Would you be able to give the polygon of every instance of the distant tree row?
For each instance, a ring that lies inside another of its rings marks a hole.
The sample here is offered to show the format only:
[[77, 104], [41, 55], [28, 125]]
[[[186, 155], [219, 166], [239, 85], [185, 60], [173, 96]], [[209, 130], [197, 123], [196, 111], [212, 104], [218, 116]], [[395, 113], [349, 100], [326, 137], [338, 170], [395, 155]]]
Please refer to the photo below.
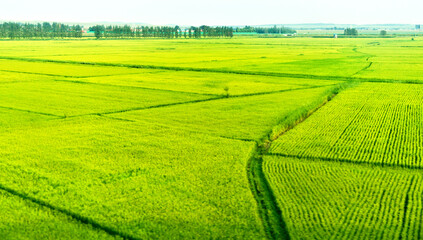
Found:
[[78, 38], [82, 37], [82, 26], [78, 25], [74, 25], [72, 26], [60, 23], [55, 22], [51, 24], [47, 22], [35, 24], [24, 23], [10, 22], [7, 22], [0, 24], [0, 38], [20, 39], [23, 38], [27, 39], [30, 38]]
[[[192, 27], [183, 29], [178, 26], [173, 27], [165, 26], [158, 26], [154, 27], [146, 26], [140, 26], [133, 28], [128, 25], [122, 26], [111, 26], [97, 25], [89, 28], [89, 31], [93, 31], [96, 38], [179, 38], [200, 38], [213, 37], [217, 38], [224, 37], [233, 37], [233, 27], [212, 27], [204, 25], [199, 27]], [[5, 22], [0, 25], [0, 38], [20, 39], [41, 38], [82, 38], [83, 26], [77, 25], [68, 25], [55, 22], [51, 24], [47, 22], [34, 24], [13, 22]]]
[[291, 34], [296, 33], [296, 30], [286, 27], [277, 27], [275, 24], [275, 26], [268, 28], [270, 27], [256, 27], [246, 26], [242, 28], [238, 28], [234, 31], [239, 32], [245, 32], [247, 33], [252, 32], [250, 33], [255, 32], [259, 34]]
[[195, 38], [218, 37], [233, 37], [233, 28], [229, 27], [210, 27], [204, 25], [200, 27], [191, 27], [187, 29], [182, 29], [178, 26], [173, 27], [163, 26], [150, 27], [148, 26], [140, 26], [133, 28], [127, 25], [123, 26], [111, 26], [97, 25], [89, 28], [89, 31], [93, 31], [96, 38], [163, 38]]
[[240, 28], [236, 28], [235, 31], [236, 32], [251, 33], [256, 32], [255, 28], [251, 26], [247, 26]]

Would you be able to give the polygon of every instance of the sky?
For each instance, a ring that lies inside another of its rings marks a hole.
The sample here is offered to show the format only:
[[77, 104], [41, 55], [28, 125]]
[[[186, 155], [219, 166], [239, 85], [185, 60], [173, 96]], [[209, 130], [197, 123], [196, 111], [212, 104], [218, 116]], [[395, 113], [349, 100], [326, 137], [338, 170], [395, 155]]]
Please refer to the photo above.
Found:
[[173, 24], [182, 25], [251, 25], [274, 24], [319, 23], [356, 24], [423, 24], [423, 0], [356, 0], [352, 1], [338, 0], [288, 0], [211, 0], [207, 1], [199, 0], [104, 0], [0, 0], [5, 2], [0, 8], [0, 20], [15, 21], [46, 21], [69, 22], [111, 22], [134, 23], [145, 23], [157, 25]]

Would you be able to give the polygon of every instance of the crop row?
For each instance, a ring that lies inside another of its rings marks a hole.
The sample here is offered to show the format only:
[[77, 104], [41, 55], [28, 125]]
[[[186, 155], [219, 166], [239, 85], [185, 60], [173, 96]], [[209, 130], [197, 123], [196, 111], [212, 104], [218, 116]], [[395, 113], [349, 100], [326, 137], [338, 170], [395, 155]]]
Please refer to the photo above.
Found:
[[423, 88], [418, 85], [378, 83], [363, 83], [357, 87], [340, 93], [334, 100], [318, 111], [305, 121], [275, 141], [270, 149], [271, 153], [287, 156], [294, 156], [353, 162], [362, 162], [385, 165], [395, 165], [409, 167], [423, 167], [423, 109], [420, 102], [423, 97]]
[[360, 166], [344, 163], [333, 163], [272, 156], [265, 156], [263, 165], [263, 169], [273, 191], [292, 239], [419, 239], [423, 237], [421, 230], [422, 214], [423, 175], [417, 171], [386, 169], [378, 167]]

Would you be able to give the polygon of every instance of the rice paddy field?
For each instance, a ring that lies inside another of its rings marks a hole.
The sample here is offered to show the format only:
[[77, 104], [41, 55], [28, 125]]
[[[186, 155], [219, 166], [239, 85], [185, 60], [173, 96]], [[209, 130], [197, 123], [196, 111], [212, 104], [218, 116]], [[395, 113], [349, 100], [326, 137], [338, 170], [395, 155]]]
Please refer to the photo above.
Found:
[[170, 39], [0, 41], [0, 239], [423, 239], [423, 38], [361, 38], [345, 39], [236, 37], [232, 39]]

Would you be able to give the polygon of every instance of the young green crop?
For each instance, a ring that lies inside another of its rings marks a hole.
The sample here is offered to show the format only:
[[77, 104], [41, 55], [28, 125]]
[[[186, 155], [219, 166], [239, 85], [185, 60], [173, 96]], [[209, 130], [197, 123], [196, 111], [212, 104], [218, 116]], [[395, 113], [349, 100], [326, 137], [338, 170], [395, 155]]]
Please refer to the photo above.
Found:
[[377, 83], [363, 83], [357, 87], [340, 93], [334, 100], [318, 111], [303, 123], [285, 134], [273, 143], [270, 152], [276, 154], [288, 156], [295, 156], [309, 158], [325, 159], [331, 161], [343, 161], [407, 167], [412, 168], [423, 168], [422, 156], [423, 142], [422, 138], [423, 120], [421, 100], [423, 96], [423, 89], [420, 85]]
[[51, 115], [59, 117], [71, 117], [76, 115], [99, 114], [147, 108], [162, 105], [190, 102], [208, 99], [216, 97], [206, 95], [150, 89], [137, 88], [122, 86], [114, 86], [94, 84], [87, 84], [58, 79], [45, 81], [20, 82], [4, 84], [0, 84], [0, 92], [2, 92], [2, 101], [0, 101], [0, 108], [34, 112], [44, 115]]
[[225, 39], [195, 40], [191, 39], [183, 40], [150, 40], [146, 39], [129, 41], [125, 40], [101, 41], [69, 41], [3, 42], [0, 48], [0, 57], [14, 57], [32, 59], [43, 59], [57, 61], [69, 61], [114, 64], [118, 65], [122, 64], [143, 66], [192, 68], [203, 69], [216, 69], [222, 71], [236, 71], [260, 73], [264, 75], [271, 73], [282, 73], [327, 76], [349, 77], [367, 65], [366, 58], [370, 55], [352, 50], [358, 46], [366, 46], [373, 39], [310, 39], [306, 38], [298, 39], [274, 39], [244, 38], [231, 40]]
[[249, 188], [245, 170], [246, 164], [255, 143], [226, 139], [176, 130], [171, 125], [165, 126], [152, 123], [133, 123], [112, 119], [96, 117], [83, 117], [83, 118], [51, 120], [1, 134], [0, 147], [1, 168], [0, 183], [25, 195], [47, 202], [57, 209], [64, 209], [77, 216], [84, 217], [106, 228], [140, 239], [161, 237], [188, 238], [199, 237], [204, 238], [225, 238], [259, 239], [264, 237], [256, 211], [256, 205]]
[[423, 236], [421, 230], [422, 214], [423, 174], [419, 171], [415, 171], [377, 167], [359, 166], [353, 164], [304, 160], [304, 159], [269, 156], [264, 156], [263, 167], [265, 174], [272, 188], [290, 234], [291, 239], [421, 239]]
[[3, 239], [67, 239], [119, 239], [121, 238], [111, 236], [103, 231], [99, 231], [88, 225], [79, 222], [69, 217], [59, 213], [59, 214], [53, 210], [28, 201], [1, 190], [0, 191], [0, 207], [1, 211], [0, 222], [0, 237]]
[[142, 72], [138, 69], [122, 68], [116, 68], [97, 66], [89, 66], [81, 64], [77, 65], [62, 64], [58, 63], [44, 62], [31, 62], [31, 59], [29, 57], [28, 61], [11, 60], [9, 59], [0, 61], [0, 68], [1, 72], [20, 73], [25, 73], [33, 75], [42, 75], [56, 77], [61, 77], [76, 78], [97, 76], [124, 75], [137, 74]]
[[199, 132], [219, 136], [230, 138], [241, 139], [258, 140], [262, 138], [276, 125], [286, 117], [294, 113], [298, 109], [304, 107], [308, 107], [316, 101], [323, 102], [322, 98], [326, 98], [327, 91], [336, 86], [329, 86], [327, 87], [320, 87], [301, 90], [290, 91], [279, 93], [220, 99], [215, 101], [210, 101], [193, 104], [188, 104], [176, 106], [169, 108], [151, 109], [111, 114], [110, 116], [129, 120], [145, 122], [153, 122], [171, 126], [176, 129], [181, 129], [185, 131]]

